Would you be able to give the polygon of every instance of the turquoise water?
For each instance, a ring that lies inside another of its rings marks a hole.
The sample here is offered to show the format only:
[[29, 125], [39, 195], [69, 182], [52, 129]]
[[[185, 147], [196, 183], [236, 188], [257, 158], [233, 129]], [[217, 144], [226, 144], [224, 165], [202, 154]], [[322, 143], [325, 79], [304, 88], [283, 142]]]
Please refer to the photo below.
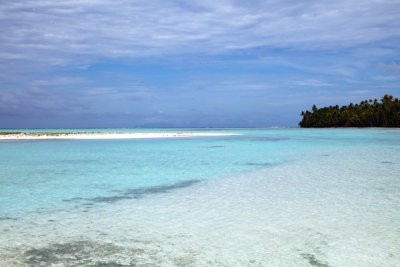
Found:
[[[1, 181], [0, 193], [1, 213], [1, 217], [14, 217], [29, 211], [41, 211], [62, 208], [70, 208], [69, 204], [83, 203], [93, 200], [111, 201], [135, 196], [135, 190], [145, 190], [160, 186], [180, 186], [184, 181], [195, 182], [224, 177], [241, 172], [281, 163], [290, 160], [290, 146], [281, 142], [288, 137], [265, 136], [253, 130], [250, 134], [237, 137], [218, 137], [170, 139], [126, 140], [80, 140], [1, 142], [1, 167], [0, 173]], [[177, 132], [188, 131], [187, 129], [168, 129], [168, 131]], [[138, 131], [161, 131], [164, 129], [142, 129]], [[126, 132], [130, 129], [118, 129], [110, 131]], [[84, 131], [104, 131], [98, 129]]]
[[0, 229], [2, 233], [0, 255], [8, 265], [63, 264], [67, 266], [85, 263], [71, 260], [71, 254], [78, 254], [90, 264], [109, 262], [128, 265], [175, 266], [400, 266], [400, 260], [400, 130], [394, 129], [75, 129], [44, 129], [40, 131], [149, 132], [222, 132], [243, 134], [235, 136], [183, 138], [173, 139], [5, 141], [0, 143]]

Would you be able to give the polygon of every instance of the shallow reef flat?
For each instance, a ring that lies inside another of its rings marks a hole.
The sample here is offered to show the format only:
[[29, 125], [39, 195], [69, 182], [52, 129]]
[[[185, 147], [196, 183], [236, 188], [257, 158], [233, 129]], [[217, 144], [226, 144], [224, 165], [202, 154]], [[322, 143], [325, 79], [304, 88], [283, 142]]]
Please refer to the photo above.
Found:
[[[132, 192], [136, 197], [123, 197], [105, 201], [95, 198], [89, 203], [77, 204], [74, 208], [53, 212], [36, 213], [14, 220], [4, 220], [0, 226], [1, 239], [0, 252], [0, 263], [10, 266], [236, 266], [395, 266], [400, 260], [400, 236], [397, 223], [400, 219], [400, 201], [397, 191], [400, 185], [395, 176], [400, 169], [398, 163], [390, 168], [381, 159], [389, 151], [365, 156], [365, 151], [326, 149], [309, 154], [302, 159], [249, 172], [219, 180], [190, 182], [153, 190]], [[399, 157], [392, 157], [393, 162], [398, 162]]]
[[398, 223], [400, 219], [400, 142], [398, 130], [376, 129], [372, 130], [346, 129], [256, 129], [234, 130], [244, 135], [204, 138], [95, 141], [31, 142], [1, 142], [0, 173], [0, 266], [240, 266], [289, 266], [320, 267], [365, 266], [369, 267], [400, 266], [400, 235]]

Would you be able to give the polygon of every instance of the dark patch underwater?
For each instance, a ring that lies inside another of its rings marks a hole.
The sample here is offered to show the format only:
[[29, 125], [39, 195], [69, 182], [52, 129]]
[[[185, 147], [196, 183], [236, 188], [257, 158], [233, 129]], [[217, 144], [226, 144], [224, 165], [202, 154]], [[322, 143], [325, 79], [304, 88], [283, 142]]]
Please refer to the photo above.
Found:
[[184, 181], [169, 185], [140, 188], [128, 190], [119, 195], [103, 197], [85, 198], [77, 198], [62, 200], [67, 202], [72, 201], [79, 201], [84, 200], [90, 202], [83, 205], [89, 206], [94, 203], [112, 203], [123, 200], [133, 199], [137, 199], [145, 197], [147, 195], [165, 193], [167, 193], [173, 190], [178, 189], [189, 187], [195, 184], [200, 182], [200, 180], [187, 180], [189, 181]]
[[324, 263], [317, 259], [316, 259], [315, 255], [311, 254], [303, 253], [300, 255], [309, 262], [311, 266], [322, 267], [329, 267], [329, 265]]
[[[88, 241], [76, 241], [67, 243], [51, 244], [47, 247], [41, 248], [35, 248], [27, 250], [23, 254], [24, 263], [29, 266], [49, 266], [53, 265], [70, 266], [130, 266], [137, 266], [137, 261], [135, 260], [135, 256], [145, 253], [143, 249], [126, 248], [114, 245], [110, 243], [99, 243]], [[121, 253], [133, 256], [126, 265], [118, 262], [118, 258]], [[102, 259], [107, 259], [106, 261], [102, 261]]]
[[253, 141], [268, 141], [266, 142], [279, 141], [287, 140], [290, 138], [282, 138], [266, 137], [255, 137], [250, 139]]
[[18, 220], [16, 218], [8, 217], [0, 217], [0, 223], [1, 221], [14, 220]]
[[245, 165], [252, 166], [270, 166], [274, 164], [266, 162], [264, 163], [250, 162], [246, 162], [248, 163], [245, 163]]

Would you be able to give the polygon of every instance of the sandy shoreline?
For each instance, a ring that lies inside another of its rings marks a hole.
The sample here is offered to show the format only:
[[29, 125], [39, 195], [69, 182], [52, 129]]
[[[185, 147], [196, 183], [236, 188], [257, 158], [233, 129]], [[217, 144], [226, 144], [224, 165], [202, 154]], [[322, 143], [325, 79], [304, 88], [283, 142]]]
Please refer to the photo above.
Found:
[[29, 133], [9, 134], [0, 136], [0, 141], [7, 141], [30, 140], [56, 140], [79, 139], [137, 139], [160, 138], [176, 138], [199, 137], [226, 136], [237, 135], [241, 134], [227, 133], [167, 133], [163, 133], [68, 133], [56, 135], [51, 135], [36, 133]]

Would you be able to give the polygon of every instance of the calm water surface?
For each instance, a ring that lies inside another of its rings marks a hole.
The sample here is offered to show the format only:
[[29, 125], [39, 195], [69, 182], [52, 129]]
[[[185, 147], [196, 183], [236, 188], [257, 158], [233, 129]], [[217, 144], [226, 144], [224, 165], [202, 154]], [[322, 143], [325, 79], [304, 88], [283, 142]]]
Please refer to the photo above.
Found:
[[168, 132], [230, 132], [244, 134], [239, 136], [168, 139], [9, 141], [0, 143], [0, 266], [70, 266], [81, 265], [104, 266], [400, 266], [400, 130], [394, 129], [107, 129], [51, 130], [45, 129], [41, 131]]

